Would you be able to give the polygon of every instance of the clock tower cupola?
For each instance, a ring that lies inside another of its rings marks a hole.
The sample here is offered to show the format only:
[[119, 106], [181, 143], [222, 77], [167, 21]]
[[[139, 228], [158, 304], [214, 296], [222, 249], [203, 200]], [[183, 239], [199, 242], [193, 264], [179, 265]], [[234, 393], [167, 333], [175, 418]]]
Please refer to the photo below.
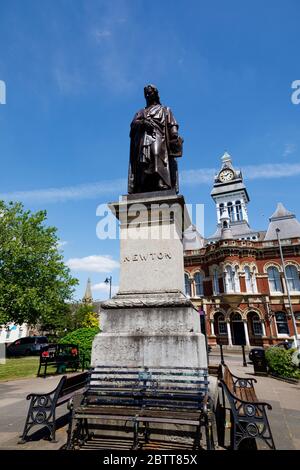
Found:
[[221, 169], [219, 171], [215, 176], [213, 188], [211, 195], [216, 205], [218, 230], [210, 239], [217, 239], [221, 237], [222, 215], [224, 211], [228, 214], [230, 225], [234, 238], [247, 239], [258, 239], [249, 226], [247, 206], [250, 200], [246, 187], [243, 180], [243, 176], [241, 171], [234, 168], [231, 157], [226, 151], [221, 159], [222, 163]]

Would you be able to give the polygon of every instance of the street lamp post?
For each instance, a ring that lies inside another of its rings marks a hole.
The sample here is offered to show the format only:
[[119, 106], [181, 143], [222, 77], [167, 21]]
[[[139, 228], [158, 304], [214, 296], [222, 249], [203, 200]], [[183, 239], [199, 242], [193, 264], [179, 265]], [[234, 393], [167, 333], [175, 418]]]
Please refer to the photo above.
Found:
[[111, 300], [111, 296], [112, 282], [112, 276], [108, 277], [107, 277], [104, 282], [107, 284], [109, 284], [109, 297]]
[[285, 262], [284, 260], [281, 242], [279, 232], [280, 234], [280, 229], [276, 227], [276, 231], [279, 248], [281, 260], [283, 268], [283, 272], [286, 286], [289, 305], [291, 315], [292, 319], [295, 337], [295, 347], [299, 349], [300, 347], [298, 335], [296, 322], [295, 319], [291, 300], [289, 287], [287, 279]]

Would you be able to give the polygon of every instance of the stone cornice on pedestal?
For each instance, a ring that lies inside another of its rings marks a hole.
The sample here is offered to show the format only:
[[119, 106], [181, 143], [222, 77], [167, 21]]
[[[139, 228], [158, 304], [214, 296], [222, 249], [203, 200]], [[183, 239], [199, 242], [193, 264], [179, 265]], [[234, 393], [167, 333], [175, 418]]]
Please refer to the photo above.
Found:
[[[139, 204], [144, 205], [149, 211], [153, 205], [153, 207], [166, 204], [170, 207], [174, 205], [180, 205], [182, 212], [182, 225], [183, 231], [190, 227], [191, 223], [190, 217], [185, 205], [184, 195], [176, 194], [175, 190], [170, 190], [168, 191], [163, 191], [128, 195], [124, 195], [120, 201], [116, 202], [112, 202], [108, 203], [108, 207], [122, 223], [122, 214], [128, 213], [130, 206], [139, 205]], [[140, 220], [136, 223], [140, 224]], [[129, 222], [132, 224], [132, 221]]]
[[170, 292], [144, 293], [143, 294], [131, 293], [126, 294], [124, 293], [120, 293], [115, 296], [111, 299], [105, 301], [101, 303], [101, 308], [106, 309], [131, 308], [153, 308], [190, 307], [194, 307], [194, 306], [191, 300], [179, 291]]

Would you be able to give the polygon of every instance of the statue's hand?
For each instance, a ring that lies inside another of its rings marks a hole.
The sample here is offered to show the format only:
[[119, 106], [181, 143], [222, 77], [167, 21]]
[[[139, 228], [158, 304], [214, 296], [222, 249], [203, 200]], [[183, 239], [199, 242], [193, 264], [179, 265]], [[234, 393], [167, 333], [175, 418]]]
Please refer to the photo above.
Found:
[[144, 128], [148, 133], [152, 134], [154, 130], [154, 128], [150, 121], [146, 119], [144, 119]]

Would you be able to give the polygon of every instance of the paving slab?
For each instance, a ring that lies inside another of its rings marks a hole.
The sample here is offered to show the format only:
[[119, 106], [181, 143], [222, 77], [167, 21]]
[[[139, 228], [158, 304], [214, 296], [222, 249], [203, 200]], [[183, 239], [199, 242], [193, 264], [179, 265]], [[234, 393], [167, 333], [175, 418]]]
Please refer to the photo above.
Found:
[[[45, 379], [39, 378], [22, 379], [6, 382], [0, 382], [0, 450], [58, 450], [67, 440], [67, 428], [65, 419], [67, 410], [66, 405], [57, 408], [59, 418], [57, 434], [57, 444], [41, 438], [39, 432], [34, 436], [34, 440], [22, 445], [18, 444], [19, 437], [23, 430], [29, 404], [25, 397], [30, 393], [34, 392], [39, 393], [52, 391], [57, 385], [62, 376], [52, 376]], [[300, 450], [300, 384], [292, 384], [269, 377], [255, 376], [252, 364], [242, 367], [242, 357], [225, 356], [225, 360], [231, 370], [235, 375], [243, 377], [254, 377], [257, 381], [255, 387], [258, 398], [271, 404], [273, 410], [267, 411], [276, 447], [280, 450]], [[212, 397], [216, 397], [217, 385], [216, 377], [210, 376], [210, 393]], [[209, 361], [211, 365], [220, 363], [217, 355]]]
[[269, 376], [258, 376], [254, 374], [253, 364], [248, 363], [246, 368], [242, 364], [242, 357], [231, 359], [225, 356], [225, 361], [232, 372], [235, 376], [254, 378], [258, 381], [255, 385], [257, 397], [262, 401], [268, 402], [272, 406], [272, 410], [267, 411], [271, 429], [275, 444], [277, 450], [300, 450], [300, 383], [294, 384], [279, 380]]
[[[45, 433], [38, 432], [36, 436], [35, 430], [39, 430], [38, 426], [31, 429], [37, 441], [30, 441], [22, 445], [18, 444], [19, 438], [23, 430], [30, 402], [29, 400], [26, 400], [27, 395], [33, 392], [38, 393], [50, 392], [56, 387], [62, 376], [50, 376], [45, 378], [35, 378], [21, 379], [10, 381], [0, 382], [0, 449], [32, 450], [33, 448], [40, 449], [53, 449], [58, 448], [63, 444], [57, 445], [46, 440], [40, 440]], [[59, 418], [65, 415], [67, 411], [66, 404], [57, 408], [57, 417]], [[59, 429], [56, 436], [62, 436]]]

